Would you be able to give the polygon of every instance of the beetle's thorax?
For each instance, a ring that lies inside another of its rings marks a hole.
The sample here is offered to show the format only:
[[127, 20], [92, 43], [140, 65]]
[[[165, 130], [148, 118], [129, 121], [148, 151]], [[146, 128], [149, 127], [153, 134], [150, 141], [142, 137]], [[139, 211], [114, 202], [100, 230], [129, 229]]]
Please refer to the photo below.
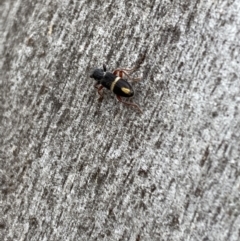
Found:
[[110, 90], [112, 85], [112, 84], [117, 77], [113, 74], [109, 72], [105, 72], [104, 76], [103, 77], [100, 82], [104, 87]]

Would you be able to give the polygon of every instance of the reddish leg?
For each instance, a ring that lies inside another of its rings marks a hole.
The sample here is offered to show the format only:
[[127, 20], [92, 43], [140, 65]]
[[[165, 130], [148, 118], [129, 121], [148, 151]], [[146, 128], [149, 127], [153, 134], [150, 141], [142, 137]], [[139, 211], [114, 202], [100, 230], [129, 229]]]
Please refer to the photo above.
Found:
[[121, 102], [127, 105], [133, 106], [137, 108], [141, 113], [143, 113], [139, 106], [137, 104], [133, 103], [126, 102], [122, 100], [120, 96], [116, 95], [117, 99]]
[[138, 81], [142, 78], [134, 78], [130, 77], [130, 74], [134, 72], [136, 68], [131, 68], [133, 69], [118, 69], [114, 70], [113, 74], [122, 78], [125, 76], [123, 75], [127, 76], [127, 78], [133, 81]]
[[133, 73], [134, 72], [136, 68], [126, 69], [128, 68], [119, 68], [115, 70], [114, 73], [117, 72], [115, 73], [120, 72], [122, 72], [129, 75]]

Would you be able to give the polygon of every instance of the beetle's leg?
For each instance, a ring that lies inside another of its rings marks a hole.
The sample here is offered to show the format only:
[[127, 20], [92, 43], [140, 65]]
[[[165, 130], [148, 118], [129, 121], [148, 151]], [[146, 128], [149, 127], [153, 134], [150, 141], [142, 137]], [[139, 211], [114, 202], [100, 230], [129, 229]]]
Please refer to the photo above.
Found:
[[119, 68], [114, 71], [122, 71], [126, 73], [131, 74], [136, 70], [136, 67], [132, 67], [134, 68]]
[[103, 98], [103, 92], [100, 91], [102, 90], [104, 86], [100, 85], [100, 87], [98, 83], [96, 83], [95, 85], [94, 83], [94, 87], [98, 90], [97, 91], [100, 97], [99, 96], [99, 100], [102, 100]]
[[94, 88], [98, 89], [98, 85], [99, 85], [97, 81], [94, 85]]
[[136, 68], [131, 68], [133, 69], [118, 69], [114, 70], [113, 74], [119, 77], [123, 78], [125, 76], [130, 80], [137, 82], [138, 81], [142, 79], [140, 78], [134, 78], [130, 77], [130, 74], [134, 72]]
[[133, 106], [137, 108], [141, 113], [143, 113], [139, 106], [137, 104], [133, 103], [126, 102], [122, 100], [120, 96], [116, 95], [117, 99], [121, 102], [127, 105]]

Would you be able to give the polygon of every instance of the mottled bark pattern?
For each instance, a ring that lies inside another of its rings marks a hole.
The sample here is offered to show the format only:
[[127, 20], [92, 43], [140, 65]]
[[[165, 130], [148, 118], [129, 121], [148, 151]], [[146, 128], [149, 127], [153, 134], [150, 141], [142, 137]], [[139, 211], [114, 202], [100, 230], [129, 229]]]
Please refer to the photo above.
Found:
[[[0, 202], [0, 240], [50, 240], [87, 240], [173, 241], [187, 240], [238, 241], [240, 233], [240, 57], [240, 2], [236, 0], [221, 0], [217, 1], [189, 0], [176, 1], [164, 0], [114, 1], [92, 0], [47, 1], [41, 0], [2, 0], [0, 4], [0, 67]], [[145, 60], [132, 76], [142, 76], [140, 83], [132, 83], [136, 94], [128, 101], [137, 103], [144, 113], [118, 102], [111, 91], [104, 90], [104, 98], [99, 102], [93, 79], [88, 78], [92, 69], [106, 64], [109, 70], [137, 65], [145, 53]]]

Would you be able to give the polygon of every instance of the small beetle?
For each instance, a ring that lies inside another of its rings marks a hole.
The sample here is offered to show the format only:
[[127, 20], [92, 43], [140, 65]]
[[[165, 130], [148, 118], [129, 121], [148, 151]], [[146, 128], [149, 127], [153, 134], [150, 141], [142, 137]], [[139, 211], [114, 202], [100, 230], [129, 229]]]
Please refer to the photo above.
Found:
[[133, 81], [138, 81], [141, 79], [139, 78], [132, 78], [128, 75], [135, 71], [136, 68], [130, 69], [115, 69], [113, 73], [109, 72], [107, 72], [106, 66], [107, 65], [103, 64], [103, 69], [94, 69], [91, 74], [90, 77], [97, 81], [94, 86], [96, 88], [101, 99], [103, 98], [103, 94], [101, 91], [104, 87], [112, 91], [116, 96], [119, 101], [125, 104], [130, 106], [134, 106], [136, 108], [142, 113], [142, 111], [137, 104], [133, 103], [126, 102], [121, 99], [121, 97], [132, 97], [134, 94], [133, 88], [127, 80], [128, 79], [123, 79], [124, 76]]

